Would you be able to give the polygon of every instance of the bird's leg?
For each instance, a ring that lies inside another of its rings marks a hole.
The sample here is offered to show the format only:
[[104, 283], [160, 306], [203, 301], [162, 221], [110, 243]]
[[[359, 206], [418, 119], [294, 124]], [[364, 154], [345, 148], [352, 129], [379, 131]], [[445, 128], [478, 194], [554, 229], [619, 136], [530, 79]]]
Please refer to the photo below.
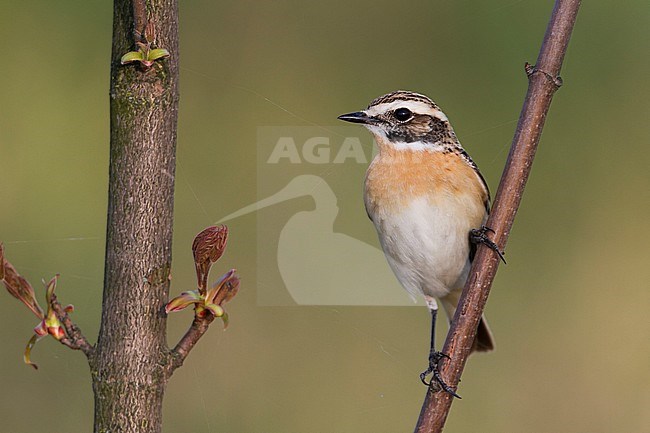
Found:
[[[424, 385], [431, 386], [434, 381], [438, 384], [441, 389], [455, 397], [460, 399], [461, 398], [443, 379], [440, 374], [439, 368], [439, 364], [442, 359], [450, 359], [449, 356], [435, 349], [435, 327], [438, 307], [436, 300], [427, 296], [426, 299], [427, 304], [431, 313], [431, 329], [430, 350], [428, 362], [428, 368], [420, 374], [420, 379]], [[433, 378], [427, 383], [426, 376], [431, 373]]]
[[487, 235], [488, 232], [494, 233], [494, 230], [486, 226], [481, 226], [480, 228], [471, 230], [469, 235], [471, 243], [478, 244], [482, 243], [487, 246], [491, 249], [498, 254], [499, 257], [506, 265], [506, 261], [503, 254], [504, 254], [498, 247], [496, 243], [490, 239]]

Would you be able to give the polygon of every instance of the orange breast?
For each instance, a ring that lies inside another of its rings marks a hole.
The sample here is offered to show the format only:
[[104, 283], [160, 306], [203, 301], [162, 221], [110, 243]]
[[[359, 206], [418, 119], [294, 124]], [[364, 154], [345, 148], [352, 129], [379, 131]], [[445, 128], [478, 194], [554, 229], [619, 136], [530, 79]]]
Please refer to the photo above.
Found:
[[373, 161], [367, 171], [365, 183], [365, 198], [367, 210], [371, 216], [378, 212], [385, 215], [398, 212], [406, 206], [411, 200], [424, 196], [434, 205], [439, 201], [448, 201], [453, 198], [478, 204], [480, 209], [487, 199], [487, 192], [481, 181], [473, 169], [458, 154], [424, 150], [425, 151], [397, 150], [384, 145], [380, 153]]

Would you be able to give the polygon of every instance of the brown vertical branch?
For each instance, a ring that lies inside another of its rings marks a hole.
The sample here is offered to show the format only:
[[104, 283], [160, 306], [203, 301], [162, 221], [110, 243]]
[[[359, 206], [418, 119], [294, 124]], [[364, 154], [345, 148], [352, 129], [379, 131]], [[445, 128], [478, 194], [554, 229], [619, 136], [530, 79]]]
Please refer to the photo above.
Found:
[[[559, 74], [580, 4], [580, 0], [557, 0], [535, 66], [525, 65], [529, 80], [529, 86], [510, 151], [487, 225], [496, 232], [494, 240], [501, 249], [505, 247], [531, 168], [546, 116], [554, 93], [561, 84]], [[441, 374], [453, 388], [458, 384], [466, 361], [499, 264], [499, 257], [487, 248], [479, 247], [443, 349], [452, 358], [443, 365]], [[441, 432], [450, 409], [453, 397], [445, 392], [437, 392], [430, 388], [427, 392], [416, 428], [416, 432]]]
[[[162, 401], [169, 373], [170, 354], [166, 344], [166, 321], [163, 308], [168, 298], [171, 254], [178, 98], [178, 9], [176, 0], [151, 0], [145, 1], [115, 0], [114, 11], [110, 98], [110, 149], [109, 190], [106, 259], [101, 326], [98, 341], [90, 362], [95, 396], [95, 432], [118, 432], [157, 433], [162, 429]], [[134, 32], [143, 32], [143, 14], [148, 14], [148, 22], [155, 24], [157, 46], [168, 50], [172, 55], [146, 68], [135, 65], [120, 65], [120, 57], [135, 48]]]

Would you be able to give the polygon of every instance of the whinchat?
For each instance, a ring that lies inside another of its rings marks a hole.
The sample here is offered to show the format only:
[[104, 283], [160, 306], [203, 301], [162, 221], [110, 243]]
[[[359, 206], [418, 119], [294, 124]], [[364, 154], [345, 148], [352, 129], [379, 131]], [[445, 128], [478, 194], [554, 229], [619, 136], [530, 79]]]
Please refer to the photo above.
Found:
[[[453, 316], [463, 289], [478, 242], [486, 243], [501, 256], [496, 246], [486, 235], [487, 229], [484, 225], [489, 211], [490, 197], [487, 185], [477, 166], [460, 144], [447, 117], [431, 99], [421, 94], [405, 91], [396, 91], [374, 99], [365, 110], [342, 115], [337, 118], [345, 121], [363, 124], [373, 135], [379, 151], [367, 170], [364, 188], [365, 208], [376, 229], [382, 249], [392, 270], [401, 284], [412, 296], [423, 295], [432, 317], [429, 366], [419, 377], [427, 385], [426, 377], [430, 372], [443, 389], [457, 397], [456, 393], [442, 380], [437, 366], [446, 355], [435, 350], [435, 325], [438, 306], [436, 300], [440, 300], [450, 321]], [[489, 351], [494, 349], [494, 340], [483, 316], [471, 351]]]

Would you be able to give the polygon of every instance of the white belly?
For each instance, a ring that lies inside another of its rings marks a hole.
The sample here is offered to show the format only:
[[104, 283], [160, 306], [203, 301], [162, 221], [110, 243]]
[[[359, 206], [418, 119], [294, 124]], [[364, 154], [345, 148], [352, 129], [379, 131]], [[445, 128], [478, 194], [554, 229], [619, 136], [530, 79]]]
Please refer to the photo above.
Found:
[[485, 210], [477, 207], [475, 201], [468, 197], [456, 197], [448, 196], [432, 201], [421, 196], [397, 212], [383, 212], [381, 208], [375, 208], [373, 213], [369, 212], [377, 230], [381, 245], [391, 268], [404, 288], [413, 295], [422, 294], [439, 298], [445, 296], [452, 290], [462, 288], [469, 270], [469, 231], [480, 226], [485, 216]]

